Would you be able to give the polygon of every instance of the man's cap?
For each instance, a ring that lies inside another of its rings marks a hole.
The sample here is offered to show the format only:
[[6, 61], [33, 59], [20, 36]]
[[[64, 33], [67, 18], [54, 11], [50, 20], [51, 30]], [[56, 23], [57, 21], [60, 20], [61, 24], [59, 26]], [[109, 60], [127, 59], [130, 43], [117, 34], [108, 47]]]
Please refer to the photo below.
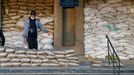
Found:
[[32, 10], [34, 11], [31, 11], [31, 15], [36, 15], [36, 11]]

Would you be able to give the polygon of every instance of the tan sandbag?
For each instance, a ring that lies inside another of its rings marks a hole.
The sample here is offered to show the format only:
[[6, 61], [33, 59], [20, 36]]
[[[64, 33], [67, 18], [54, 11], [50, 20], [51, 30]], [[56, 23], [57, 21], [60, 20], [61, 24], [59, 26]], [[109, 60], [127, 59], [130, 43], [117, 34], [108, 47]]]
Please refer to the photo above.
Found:
[[9, 58], [15, 58], [16, 56], [16, 54], [11, 53], [6, 56]]
[[44, 6], [45, 8], [45, 4], [41, 3], [35, 3], [35, 5], [43, 8]]
[[74, 50], [65, 50], [65, 53], [74, 53]]
[[59, 62], [59, 65], [62, 66], [68, 66], [67, 62]]
[[18, 2], [10, 2], [8, 3], [10, 7], [11, 6], [17, 5]]
[[43, 59], [42, 62], [48, 62], [50, 60], [48, 59]]
[[9, 17], [13, 20], [16, 20], [20, 18], [20, 16], [18, 15], [16, 16]]
[[36, 51], [28, 50], [27, 49], [26, 54], [36, 54]]
[[40, 59], [31, 59], [31, 62], [34, 63], [42, 63], [42, 60]]
[[37, 54], [41, 55], [45, 54], [46, 51], [37, 51]]
[[4, 52], [0, 52], [0, 57], [6, 57], [7, 55], [8, 54]]
[[21, 63], [21, 65], [19, 66], [25, 67], [29, 67], [33, 64], [29, 63]]
[[5, 63], [1, 63], [0, 66], [3, 67], [11, 67], [13, 65], [9, 62], [3, 62]]
[[6, 21], [2, 21], [2, 24], [8, 24], [9, 22], [7, 19]]
[[58, 62], [67, 62], [69, 60], [65, 59], [57, 59]]
[[37, 9], [33, 6], [30, 6], [30, 8], [28, 5], [28, 10], [34, 10]]
[[56, 59], [52, 59], [48, 61], [50, 62], [48, 63], [53, 63], [58, 64], [58, 61]]
[[12, 3], [13, 2], [17, 2], [19, 0], [10, 0], [8, 1]]
[[27, 57], [32, 58], [37, 58], [37, 55], [33, 55], [27, 54]]
[[30, 66], [33, 67], [37, 67], [41, 65], [41, 63], [34, 63]]
[[15, 54], [25, 54], [26, 51], [24, 50], [17, 50], [16, 49]]
[[65, 55], [55, 55], [56, 58], [65, 58]]
[[27, 2], [27, 0], [18, 0], [18, 2]]
[[12, 62], [20, 62], [20, 59], [18, 58], [13, 58], [9, 61]]
[[22, 58], [19, 60], [23, 63], [27, 63], [30, 62], [30, 59], [28, 58]]
[[25, 10], [27, 9], [27, 6], [20, 6], [19, 10], [20, 9]]
[[14, 13], [10, 13], [7, 15], [12, 16], [16, 16], [18, 14]]
[[10, 9], [18, 9], [20, 7], [17, 5], [14, 5], [10, 6]]
[[70, 54], [72, 53], [65, 55], [68, 57], [72, 57], [77, 55], [75, 54]]
[[42, 7], [38, 7], [40, 6], [36, 7], [36, 9], [40, 11], [45, 9]]
[[20, 6], [24, 6], [28, 4], [24, 2], [23, 2], [18, 2], [19, 7]]
[[12, 67], [19, 67], [21, 63], [17, 62], [12, 62], [11, 65], [12, 63]]
[[5, 52], [10, 53], [12, 53], [16, 50], [10, 48], [6, 48]]
[[49, 66], [59, 66], [59, 64], [53, 63], [49, 63]]
[[10, 60], [10, 58], [0, 58], [0, 63], [5, 62], [9, 62]]
[[5, 48], [1, 47], [0, 48], [0, 53], [5, 51]]
[[45, 59], [46, 58], [45, 55], [37, 55], [37, 58], [41, 59]]
[[49, 66], [49, 64], [47, 63], [43, 63], [39, 66], [45, 67], [43, 66]]
[[29, 57], [25, 54], [16, 54], [16, 57], [19, 58], [26, 58]]
[[15, 13], [19, 10], [15, 9], [10, 9], [9, 12], [11, 13]]
[[49, 55], [55, 55], [52, 51], [46, 50], [45, 49], [45, 53]]
[[53, 59], [57, 57], [51, 55], [47, 55], [46, 58], [49, 59]]
[[64, 55], [65, 53], [65, 51], [52, 51], [56, 54], [60, 54]]
[[75, 63], [68, 63], [69, 66], [79, 66], [79, 64]]
[[27, 11], [25, 10], [18, 10], [19, 13], [22, 13], [27, 14]]

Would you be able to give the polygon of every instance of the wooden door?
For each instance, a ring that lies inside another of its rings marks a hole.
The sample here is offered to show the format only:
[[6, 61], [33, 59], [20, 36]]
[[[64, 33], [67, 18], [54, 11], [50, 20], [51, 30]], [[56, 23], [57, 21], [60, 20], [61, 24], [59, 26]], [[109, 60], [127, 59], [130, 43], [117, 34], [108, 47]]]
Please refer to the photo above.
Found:
[[62, 35], [63, 33], [62, 40], [63, 40], [62, 43], [63, 47], [71, 47], [75, 46], [75, 8], [63, 8], [63, 17], [62, 15], [63, 21], [62, 19], [63, 23], [63, 24], [62, 28], [63, 26], [62, 30], [63, 32]]

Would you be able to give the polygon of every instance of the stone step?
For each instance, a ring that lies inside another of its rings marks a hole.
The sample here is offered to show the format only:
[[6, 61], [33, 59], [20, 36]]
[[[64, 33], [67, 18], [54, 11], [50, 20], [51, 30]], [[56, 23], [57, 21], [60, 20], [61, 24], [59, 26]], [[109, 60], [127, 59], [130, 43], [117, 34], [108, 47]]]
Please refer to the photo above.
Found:
[[[94, 68], [90, 66], [81, 66], [79, 67], [0, 67], [0, 75], [17, 75], [15, 74], [19, 75], [23, 75], [21, 74], [28, 75], [113, 75], [113, 73], [111, 69], [109, 68]], [[132, 75], [134, 74], [134, 70], [132, 69], [127, 70], [129, 69], [121, 69], [121, 75]]]

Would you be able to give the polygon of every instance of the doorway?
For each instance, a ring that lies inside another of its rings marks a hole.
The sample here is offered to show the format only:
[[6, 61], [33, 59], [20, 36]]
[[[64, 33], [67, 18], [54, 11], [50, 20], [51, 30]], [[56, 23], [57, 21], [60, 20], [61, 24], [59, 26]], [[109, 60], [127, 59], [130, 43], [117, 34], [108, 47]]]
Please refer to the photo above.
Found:
[[63, 25], [62, 23], [63, 27], [62, 32], [63, 30], [62, 37], [63, 41], [62, 42], [62, 46], [67, 47], [71, 47], [75, 46], [75, 8], [63, 8], [63, 15], [62, 19], [63, 17], [62, 21]]
[[54, 47], [59, 49], [60, 48], [68, 47], [75, 50], [76, 53], [80, 54], [84, 54], [84, 42], [83, 37], [84, 39], [83, 33], [84, 35], [83, 25], [84, 27], [83, 22], [84, 19], [83, 14], [83, 5], [84, 1], [83, 0], [79, 0], [79, 6], [73, 7], [65, 8], [61, 6], [60, 5], [60, 0], [54, 0], [54, 14], [55, 18], [54, 23]]

